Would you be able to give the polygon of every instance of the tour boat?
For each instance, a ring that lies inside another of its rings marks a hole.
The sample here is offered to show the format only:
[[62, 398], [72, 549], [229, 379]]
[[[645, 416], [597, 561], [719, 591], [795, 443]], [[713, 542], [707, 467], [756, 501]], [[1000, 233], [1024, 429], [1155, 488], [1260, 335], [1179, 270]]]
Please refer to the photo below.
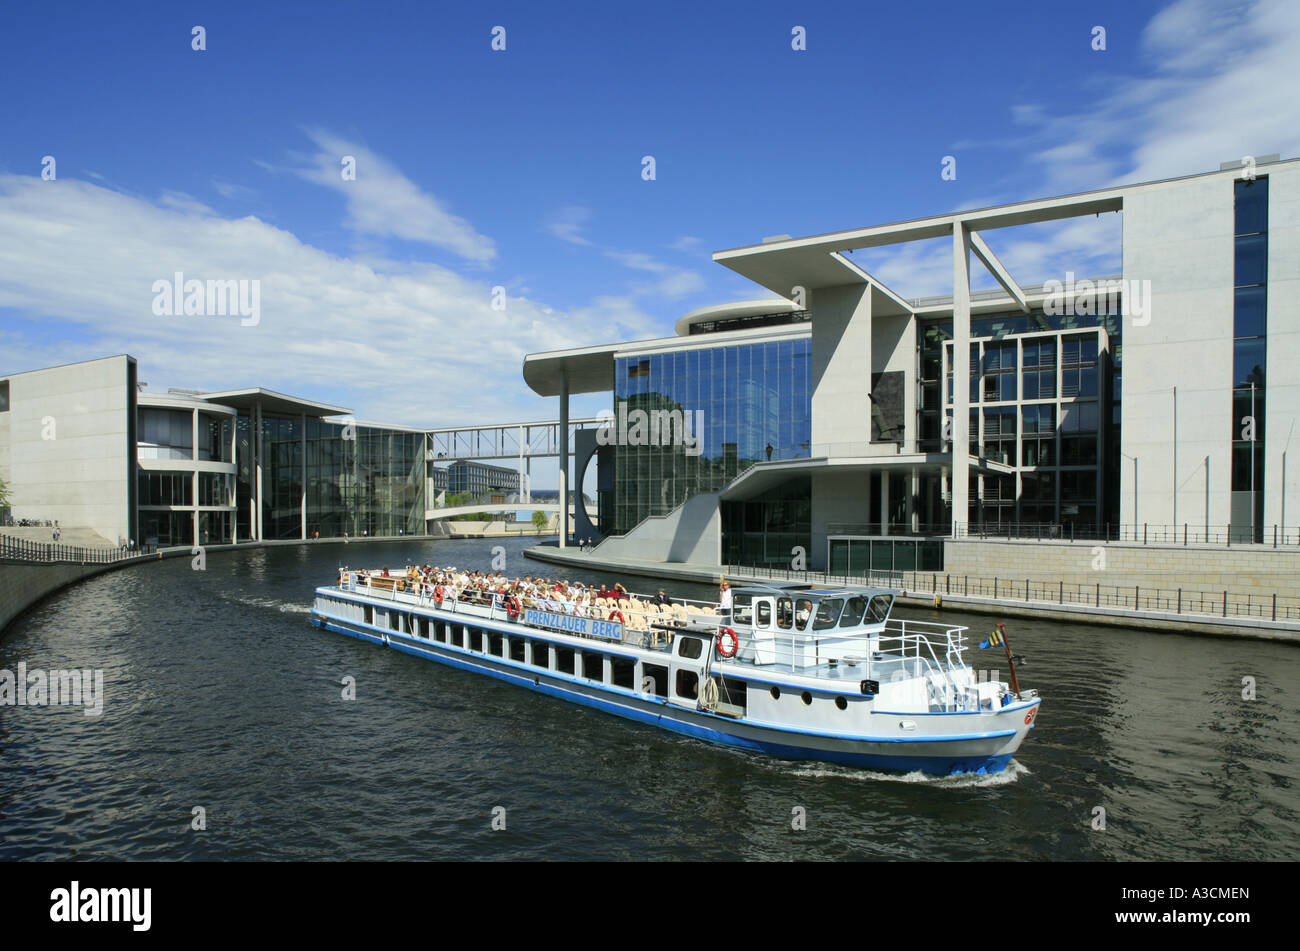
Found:
[[789, 760], [825, 761], [883, 770], [943, 775], [1002, 772], [1033, 726], [1041, 701], [1036, 691], [1019, 689], [1012, 664], [1011, 683], [983, 678], [965, 662], [966, 627], [891, 618], [897, 592], [872, 586], [735, 585], [730, 618], [708, 606], [678, 598], [663, 606], [637, 597], [600, 603], [582, 615], [554, 602], [447, 589], [422, 582], [414, 571], [390, 577], [342, 570], [336, 584], [316, 588], [311, 624], [689, 736]]

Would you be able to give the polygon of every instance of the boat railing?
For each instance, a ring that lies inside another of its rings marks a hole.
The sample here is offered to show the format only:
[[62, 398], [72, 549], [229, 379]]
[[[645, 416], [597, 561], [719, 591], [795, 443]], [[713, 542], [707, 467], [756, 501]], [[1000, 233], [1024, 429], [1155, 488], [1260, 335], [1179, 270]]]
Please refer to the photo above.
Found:
[[[954, 676], [954, 670], [965, 666], [962, 654], [966, 648], [964, 632], [965, 628], [949, 626], [936, 623], [900, 619], [888, 621], [880, 639], [880, 653], [897, 655], [905, 659], [910, 656], [919, 667], [924, 667], [927, 678], [937, 674], [948, 687], [949, 695], [943, 706], [955, 708], [960, 704], [962, 691]], [[943, 654], [946, 663], [940, 663], [939, 654]], [[939, 641], [939, 653], [935, 651]]]
[[675, 597], [665, 605], [658, 605], [652, 598], [631, 594], [625, 599], [603, 599], [604, 605], [577, 605], [574, 601], [520, 596], [517, 614], [512, 616], [508, 604], [509, 597], [490, 590], [470, 589], [460, 590], [454, 585], [444, 585], [440, 603], [433, 594], [439, 585], [414, 580], [405, 575], [366, 575], [359, 577], [356, 572], [340, 571], [338, 586], [340, 590], [363, 593], [397, 603], [439, 608], [453, 613], [464, 612], [486, 619], [522, 623], [522, 612], [530, 610], [620, 623], [623, 644], [653, 648], [667, 647], [678, 630], [688, 627], [716, 628], [724, 621], [720, 615], [703, 613], [712, 609], [711, 603]]

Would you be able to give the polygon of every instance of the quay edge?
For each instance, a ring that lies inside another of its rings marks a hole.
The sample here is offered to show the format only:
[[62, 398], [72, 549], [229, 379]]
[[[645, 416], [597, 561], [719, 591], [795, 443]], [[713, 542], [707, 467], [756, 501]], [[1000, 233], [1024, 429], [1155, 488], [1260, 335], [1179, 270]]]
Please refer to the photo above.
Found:
[[[1300, 623], [1256, 618], [1180, 614], [1083, 605], [947, 594], [940, 592], [941, 606], [965, 612], [1005, 616], [1044, 618], [1068, 622], [1082, 622], [1119, 628], [1288, 643], [1300, 646]], [[723, 573], [721, 567], [686, 563], [640, 562], [629, 559], [596, 559], [580, 551], [541, 545], [524, 550], [525, 557], [553, 564], [617, 574], [653, 576], [664, 579], [717, 585]], [[935, 595], [931, 592], [909, 592], [898, 600], [901, 606], [916, 608], [933, 608]], [[728, 580], [761, 582], [771, 579], [742, 572], [726, 574]]]

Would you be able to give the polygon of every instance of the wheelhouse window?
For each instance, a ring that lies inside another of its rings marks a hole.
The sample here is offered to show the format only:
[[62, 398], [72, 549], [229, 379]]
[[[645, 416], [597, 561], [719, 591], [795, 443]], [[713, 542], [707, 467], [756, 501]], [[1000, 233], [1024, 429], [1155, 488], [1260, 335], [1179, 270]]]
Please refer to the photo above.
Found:
[[837, 598], [820, 601], [813, 626], [814, 630], [825, 630], [836, 626], [844, 605], [844, 599]]
[[796, 628], [801, 631], [807, 630], [809, 621], [812, 617], [813, 603], [810, 599], [798, 599], [796, 603], [795, 620], [796, 618]]
[[868, 606], [868, 599], [864, 596], [855, 596], [847, 601], [845, 608], [839, 623], [840, 627], [851, 627], [857, 625], [861, 620]]
[[776, 614], [778, 627], [787, 630], [792, 627], [794, 614], [792, 600], [788, 598], [779, 598], [777, 602]]
[[877, 595], [872, 597], [868, 610], [867, 620], [871, 623], [877, 623], [885, 621], [888, 617], [893, 598], [887, 595]]

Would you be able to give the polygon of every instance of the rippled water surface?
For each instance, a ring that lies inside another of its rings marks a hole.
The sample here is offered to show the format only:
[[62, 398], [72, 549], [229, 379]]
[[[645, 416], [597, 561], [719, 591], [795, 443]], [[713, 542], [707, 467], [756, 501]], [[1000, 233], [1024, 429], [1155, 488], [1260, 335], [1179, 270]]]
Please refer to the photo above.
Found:
[[[1007, 772], [994, 777], [935, 779], [811, 763], [790, 763], [715, 747], [309, 626], [312, 588], [333, 579], [338, 564], [429, 562], [488, 569], [494, 540], [287, 547], [209, 554], [204, 572], [182, 558], [110, 573], [57, 594], [13, 624], [0, 645], [0, 669], [102, 668], [107, 702], [98, 718], [71, 707], [0, 707], [0, 858], [59, 859], [933, 859], [1300, 859], [1300, 649], [1278, 645], [1013, 619], [1008, 626], [1016, 652], [1028, 657], [1021, 681], [1046, 697], [1036, 727]], [[559, 571], [521, 556], [529, 541], [506, 541], [509, 575]], [[618, 577], [633, 590], [707, 596], [705, 587]], [[992, 619], [944, 611], [942, 617], [982, 632]], [[340, 680], [356, 678], [356, 700], [344, 701]], [[1242, 699], [1242, 678], [1255, 677], [1256, 700]], [[196, 806], [206, 811], [206, 831], [190, 828]], [[505, 809], [505, 831], [491, 829], [495, 807]], [[792, 829], [796, 807], [806, 814], [806, 829]], [[998, 668], [1000, 653], [991, 650], [978, 659]]]

